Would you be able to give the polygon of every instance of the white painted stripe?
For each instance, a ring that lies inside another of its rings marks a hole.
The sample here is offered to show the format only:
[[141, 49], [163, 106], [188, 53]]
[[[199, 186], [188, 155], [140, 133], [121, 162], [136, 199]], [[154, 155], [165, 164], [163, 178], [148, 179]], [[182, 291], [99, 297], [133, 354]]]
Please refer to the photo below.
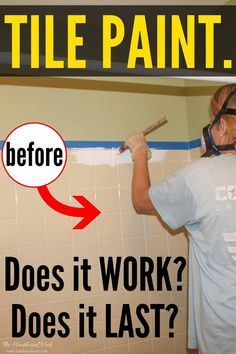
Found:
[[235, 262], [236, 260], [236, 255], [233, 255], [232, 258]]
[[230, 253], [236, 253], [236, 246], [229, 246], [227, 247], [229, 252]]
[[225, 242], [236, 242], [236, 232], [232, 233], [223, 233], [223, 235]]
[[[78, 148], [74, 149], [68, 149], [68, 156], [71, 163], [97, 166], [100, 165], [108, 165], [114, 167], [118, 165], [127, 164], [133, 164], [130, 153], [128, 150], [121, 154], [120, 155], [118, 149], [93, 148]], [[161, 162], [165, 160], [167, 155], [170, 150], [159, 150], [151, 149], [152, 153], [152, 157], [149, 162]], [[186, 157], [186, 162], [189, 161], [189, 156], [187, 152]], [[183, 151], [181, 150], [175, 150], [178, 151]]]

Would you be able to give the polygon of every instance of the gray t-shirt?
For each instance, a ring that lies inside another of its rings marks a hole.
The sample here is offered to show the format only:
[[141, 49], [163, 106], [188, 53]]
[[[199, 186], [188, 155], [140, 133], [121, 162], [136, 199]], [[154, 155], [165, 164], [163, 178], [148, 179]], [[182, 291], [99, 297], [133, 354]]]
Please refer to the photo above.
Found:
[[150, 188], [149, 194], [155, 208], [166, 223], [173, 229], [184, 225], [189, 233], [189, 321], [188, 344], [189, 348], [199, 347], [201, 354], [236, 354], [236, 155], [226, 154], [211, 158], [204, 158], [191, 162], [169, 177]]

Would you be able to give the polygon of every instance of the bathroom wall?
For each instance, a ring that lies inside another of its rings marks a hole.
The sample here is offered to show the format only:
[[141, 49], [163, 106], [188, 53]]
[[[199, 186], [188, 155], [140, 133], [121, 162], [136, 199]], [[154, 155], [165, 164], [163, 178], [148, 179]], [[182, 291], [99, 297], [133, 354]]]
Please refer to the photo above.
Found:
[[[0, 208], [0, 229], [1, 237], [0, 260], [0, 335], [0, 353], [7, 353], [8, 348], [3, 346], [4, 341], [10, 343], [11, 349], [22, 344], [24, 348], [42, 341], [48, 344], [47, 352], [55, 354], [148, 354], [187, 354], [186, 346], [187, 318], [187, 271], [184, 272], [183, 288], [181, 292], [176, 291], [176, 272], [178, 267], [171, 266], [172, 291], [125, 291], [121, 282], [117, 291], [103, 291], [98, 261], [99, 256], [150, 257], [155, 261], [156, 257], [179, 256], [187, 257], [188, 240], [183, 231], [174, 233], [163, 225], [156, 217], [136, 215], [131, 203], [131, 190], [132, 164], [128, 151], [120, 157], [115, 149], [92, 148], [80, 149], [68, 149], [68, 160], [66, 168], [61, 177], [49, 187], [54, 197], [66, 204], [77, 205], [72, 195], [84, 195], [101, 210], [102, 214], [84, 230], [72, 230], [77, 220], [59, 214], [51, 210], [41, 199], [37, 190], [24, 188], [11, 181], [0, 165], [0, 197], [2, 201]], [[60, 89], [0, 86], [2, 111], [0, 133], [1, 140], [16, 125], [25, 121], [41, 121], [49, 123], [59, 130], [65, 140], [104, 141], [121, 141], [132, 130], [141, 129], [162, 115], [168, 113], [170, 123], [152, 135], [151, 140], [159, 139], [163, 141], [189, 141], [188, 110], [185, 97], [130, 93], [121, 93]], [[137, 304], [174, 303], [180, 308], [175, 321], [175, 338], [169, 338], [169, 315], [162, 317], [161, 338], [154, 338], [154, 315], [150, 314], [146, 316], [150, 324], [151, 332], [147, 338], [143, 339], [125, 337], [117, 339], [105, 338], [104, 331], [105, 321], [104, 306], [108, 303], [112, 304], [112, 323], [114, 330], [118, 329], [121, 312], [121, 305], [127, 303], [131, 305], [134, 325], [138, 325], [135, 314]], [[41, 264], [51, 265], [62, 264], [65, 271], [63, 275], [65, 286], [62, 292], [51, 291], [43, 292], [35, 290], [26, 293], [21, 287], [12, 293], [4, 291], [4, 260], [5, 256], [17, 256], [21, 265], [32, 264], [35, 268]], [[43, 313], [51, 311], [57, 314], [62, 311], [69, 312], [71, 333], [68, 339], [51, 338], [45, 340], [44, 336], [34, 340], [27, 335], [16, 340], [11, 339], [11, 303], [22, 303], [29, 312], [36, 311]], [[168, 175], [199, 154], [199, 148], [191, 150], [171, 150], [153, 151], [154, 157], [149, 163], [152, 184]], [[77, 292], [72, 291], [72, 264], [73, 256], [88, 259], [92, 267], [90, 278], [92, 291], [87, 292], [82, 289]], [[78, 317], [80, 303], [96, 307], [98, 315], [94, 325], [99, 335], [96, 339], [78, 337]], [[183, 81], [174, 80], [175, 84], [183, 85]], [[170, 85], [171, 80], [165, 83]]]
[[[26, 121], [38, 121], [50, 124], [61, 133], [65, 140], [86, 141], [123, 141], [131, 131], [143, 129], [164, 115], [168, 114], [169, 124], [165, 126], [159, 131], [149, 136], [149, 140], [170, 141], [174, 135], [177, 141], [188, 141], [188, 133], [185, 97], [179, 94], [179, 89], [175, 89], [176, 84], [183, 86], [184, 80], [169, 79], [160, 79], [160, 83], [156, 78], [146, 78], [135, 80], [144, 91], [149, 92], [152, 87], [160, 86], [159, 90], [164, 94], [137, 93], [137, 87], [131, 86], [130, 92], [123, 91], [128, 84], [135, 84], [132, 80], [127, 84], [123, 79], [121, 88], [117, 88], [115, 79], [105, 81], [109, 84], [108, 91], [98, 90], [102, 80], [90, 80], [94, 89], [84, 90], [87, 80], [71, 79], [64, 79], [64, 87], [71, 87], [75, 81], [79, 82], [78, 89], [38, 87], [43, 81], [47, 82], [47, 78], [33, 78], [35, 87], [0, 85], [1, 109], [1, 117], [0, 140], [4, 138], [12, 129]], [[175, 96], [171, 94], [175, 91]]]

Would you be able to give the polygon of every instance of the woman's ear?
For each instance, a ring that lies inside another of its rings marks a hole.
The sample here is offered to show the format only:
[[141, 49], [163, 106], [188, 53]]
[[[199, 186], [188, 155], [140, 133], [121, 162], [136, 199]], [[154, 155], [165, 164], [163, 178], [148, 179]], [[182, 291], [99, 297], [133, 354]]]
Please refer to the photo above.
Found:
[[221, 138], [226, 137], [227, 133], [227, 126], [228, 128], [226, 120], [223, 118], [221, 118], [220, 123], [218, 127], [220, 136]]
[[226, 122], [222, 117], [219, 124], [212, 125], [214, 126], [211, 128], [211, 132], [215, 143], [217, 145], [223, 145], [226, 143], [227, 137], [227, 133], [226, 135], [227, 129], [227, 124]]

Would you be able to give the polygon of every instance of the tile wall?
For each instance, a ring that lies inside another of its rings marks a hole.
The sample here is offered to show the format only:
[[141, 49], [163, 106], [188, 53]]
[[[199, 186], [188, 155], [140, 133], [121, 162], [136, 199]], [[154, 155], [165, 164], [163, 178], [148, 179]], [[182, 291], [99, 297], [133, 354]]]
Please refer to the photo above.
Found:
[[[0, 341], [0, 353], [6, 353], [12, 350], [23, 348], [33, 354], [32, 344], [45, 343], [49, 346], [44, 352], [58, 354], [186, 354], [187, 298], [187, 272], [185, 272], [182, 292], [173, 291], [149, 292], [136, 290], [132, 292], [124, 291], [121, 281], [117, 292], [111, 291], [103, 292], [99, 268], [98, 257], [119, 256], [152, 257], [154, 261], [157, 256], [187, 256], [187, 239], [183, 232], [175, 234], [164, 228], [161, 222], [155, 217], [138, 215], [133, 210], [130, 195], [132, 164], [128, 163], [113, 166], [107, 165], [81, 164], [79, 158], [79, 153], [71, 150], [66, 168], [62, 176], [49, 187], [53, 195], [63, 203], [76, 205], [73, 195], [84, 195], [102, 211], [101, 215], [84, 230], [76, 231], [71, 229], [76, 223], [75, 219], [58, 214], [45, 205], [36, 190], [22, 187], [10, 180], [1, 166], [0, 173], [0, 229], [1, 237], [0, 260], [0, 332], [2, 337]], [[105, 319], [104, 308], [106, 303], [112, 304], [112, 327], [118, 329], [122, 303], [129, 303], [132, 309], [134, 324], [138, 325], [135, 315], [136, 306], [141, 303], [176, 303], [180, 310], [175, 322], [175, 339], [169, 338], [167, 326], [168, 318], [163, 318], [163, 327], [160, 338], [154, 339], [154, 318], [152, 313], [146, 317], [151, 327], [151, 334], [145, 339], [123, 337], [118, 339], [104, 338]], [[4, 259], [7, 255], [18, 257], [21, 266], [31, 264], [35, 269], [42, 264], [46, 264], [50, 268], [57, 264], [63, 265], [65, 288], [60, 292], [49, 290], [43, 293], [36, 289], [29, 292], [23, 290], [19, 284], [18, 290], [11, 292], [4, 291]], [[19, 303], [25, 306], [27, 313], [36, 311], [42, 314], [48, 311], [58, 314], [63, 311], [70, 313], [69, 325], [71, 329], [70, 336], [64, 340], [56, 336], [48, 340], [42, 335], [34, 340], [25, 334], [23, 338], [11, 339], [11, 303]], [[164, 161], [150, 162], [150, 171], [152, 184], [176, 170], [190, 159], [190, 154], [186, 151], [167, 151]], [[72, 274], [73, 256], [88, 259], [91, 265], [90, 280], [92, 291], [81, 290], [77, 292], [72, 291]], [[95, 325], [98, 335], [96, 339], [88, 338], [78, 338], [78, 316], [80, 303], [96, 307], [97, 314]], [[175, 272], [172, 268], [172, 283], [175, 284]], [[194, 159], [198, 154], [197, 150], [190, 153]]]

